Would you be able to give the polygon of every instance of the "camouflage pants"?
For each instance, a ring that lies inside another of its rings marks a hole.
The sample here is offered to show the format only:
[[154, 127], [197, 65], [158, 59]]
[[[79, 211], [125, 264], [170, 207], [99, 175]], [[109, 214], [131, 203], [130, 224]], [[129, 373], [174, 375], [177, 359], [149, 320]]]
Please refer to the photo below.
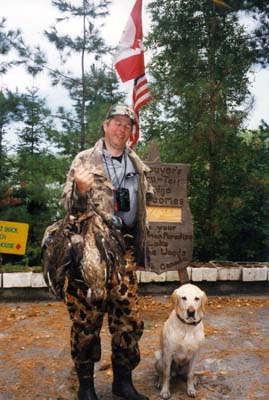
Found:
[[135, 270], [135, 264], [132, 256], [128, 250], [125, 257], [126, 261], [125, 273], [123, 279], [119, 280], [117, 273], [111, 273], [108, 279], [106, 287], [106, 293], [102, 299], [91, 301], [87, 298], [87, 287], [83, 288], [77, 288], [67, 279], [65, 285], [65, 300], [72, 323], [71, 334], [71, 353], [76, 369], [83, 368], [87, 371], [87, 366], [100, 360], [101, 355], [100, 332], [102, 325], [105, 312], [108, 312], [108, 320], [109, 328], [112, 338], [112, 360], [113, 366], [125, 368], [131, 370], [137, 366], [140, 360], [140, 355], [138, 342], [143, 332], [143, 322], [140, 318], [137, 294], [137, 280]]

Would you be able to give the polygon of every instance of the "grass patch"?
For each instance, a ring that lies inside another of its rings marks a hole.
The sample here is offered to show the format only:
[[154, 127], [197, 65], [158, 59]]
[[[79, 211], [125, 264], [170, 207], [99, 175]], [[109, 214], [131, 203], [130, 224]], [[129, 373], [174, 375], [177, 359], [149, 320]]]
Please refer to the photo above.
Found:
[[31, 267], [23, 265], [11, 264], [5, 264], [0, 266], [0, 272], [4, 273], [21, 272], [42, 272], [42, 267], [40, 266], [35, 266]]

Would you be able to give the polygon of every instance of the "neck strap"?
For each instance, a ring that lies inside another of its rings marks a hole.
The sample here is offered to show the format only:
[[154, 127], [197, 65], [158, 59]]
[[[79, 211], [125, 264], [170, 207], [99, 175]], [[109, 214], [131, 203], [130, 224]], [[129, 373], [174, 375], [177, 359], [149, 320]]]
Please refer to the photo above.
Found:
[[[117, 183], [118, 187], [115, 190], [120, 189], [124, 179], [125, 179], [127, 165], [126, 154], [125, 151], [122, 155], [124, 159], [124, 172], [120, 183], [119, 178], [117, 174], [113, 160], [113, 158], [110, 154], [110, 156], [111, 163], [113, 170]], [[107, 162], [105, 154], [103, 152], [103, 158], [105, 162], [106, 167], [108, 175], [112, 183], [112, 179]]]

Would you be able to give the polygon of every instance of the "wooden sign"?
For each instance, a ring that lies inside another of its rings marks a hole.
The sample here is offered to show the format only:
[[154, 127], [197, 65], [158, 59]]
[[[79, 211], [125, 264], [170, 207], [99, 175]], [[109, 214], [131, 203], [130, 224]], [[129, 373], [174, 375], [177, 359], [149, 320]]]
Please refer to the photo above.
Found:
[[192, 259], [193, 245], [193, 223], [187, 197], [187, 177], [189, 169], [189, 164], [166, 164], [158, 162], [146, 162], [152, 171], [148, 175], [148, 179], [155, 189], [155, 195], [152, 204], [147, 207], [147, 212], [149, 224], [149, 233], [147, 243], [149, 258], [146, 265], [146, 270], [158, 273], [159, 274], [166, 271], [180, 270], [185, 268]]
[[29, 226], [29, 224], [6, 221], [0, 221], [0, 253], [7, 253], [11, 254], [24, 255], [26, 250], [26, 246]]

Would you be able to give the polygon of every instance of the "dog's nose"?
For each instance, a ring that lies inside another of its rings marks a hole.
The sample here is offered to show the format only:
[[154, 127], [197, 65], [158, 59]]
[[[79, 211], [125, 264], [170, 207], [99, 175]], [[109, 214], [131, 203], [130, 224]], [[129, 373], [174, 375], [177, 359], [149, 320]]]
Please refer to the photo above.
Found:
[[187, 312], [188, 317], [190, 318], [190, 317], [194, 318], [195, 314], [195, 310], [193, 306], [189, 306], [191, 307], [188, 307]]

